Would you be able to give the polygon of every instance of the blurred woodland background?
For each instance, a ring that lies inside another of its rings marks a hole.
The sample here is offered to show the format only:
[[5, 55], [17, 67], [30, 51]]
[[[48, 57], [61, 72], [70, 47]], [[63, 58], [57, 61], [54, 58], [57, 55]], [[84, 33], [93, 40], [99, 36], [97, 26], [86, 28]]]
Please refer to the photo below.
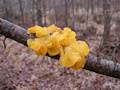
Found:
[[[0, 18], [3, 18], [27, 29], [27, 28], [36, 24], [43, 26], [54, 24], [62, 28], [66, 26], [71, 27], [77, 34], [77, 38], [81, 40], [86, 40], [89, 44], [91, 49], [91, 53], [92, 53], [98, 56], [98, 58], [104, 58], [109, 60], [113, 60], [120, 63], [120, 0], [0, 0]], [[81, 71], [65, 70], [59, 66], [57, 66], [56, 61], [49, 60], [50, 58], [36, 56], [33, 52], [21, 45], [9, 39], [6, 40], [7, 47], [4, 51], [3, 45], [3, 41], [4, 37], [2, 36], [0, 39], [0, 90], [102, 90], [120, 90], [120, 80], [111, 78], [106, 76], [98, 75], [94, 73], [85, 70]], [[15, 60], [19, 58], [21, 60]], [[43, 63], [40, 66], [39, 63]], [[26, 60], [31, 59], [28, 61]], [[66, 79], [66, 81], [63, 80]]]

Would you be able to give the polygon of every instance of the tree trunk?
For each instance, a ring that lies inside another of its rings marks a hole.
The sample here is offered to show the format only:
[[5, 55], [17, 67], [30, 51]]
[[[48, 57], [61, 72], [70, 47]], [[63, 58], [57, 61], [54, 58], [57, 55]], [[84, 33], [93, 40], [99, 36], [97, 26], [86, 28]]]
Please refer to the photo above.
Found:
[[7, 20], [10, 20], [9, 17], [10, 19], [10, 16], [8, 8], [7, 9], [8, 4], [6, 0], [3, 0], [4, 10], [4, 14], [3, 18]]
[[68, 0], [65, 0], [65, 15], [66, 15], [64, 19], [65, 19], [64, 22], [65, 22], [65, 26], [68, 26]]
[[111, 14], [110, 16], [111, 12], [110, 10], [111, 0], [103, 0], [103, 7], [104, 21], [104, 27], [103, 40], [103, 45], [108, 43], [110, 35], [110, 28], [111, 18]]
[[38, 25], [37, 12], [37, 0], [33, 0], [33, 21], [34, 25]]
[[38, 25], [42, 25], [42, 12], [41, 7], [42, 9], [42, 4], [41, 0], [37, 0], [37, 1], [36, 5], [37, 3], [36, 7], [37, 11], [37, 15]]
[[18, 0], [19, 4], [20, 13], [21, 13], [22, 22], [22, 26], [26, 25], [25, 24], [24, 13], [23, 2], [20, 0]]

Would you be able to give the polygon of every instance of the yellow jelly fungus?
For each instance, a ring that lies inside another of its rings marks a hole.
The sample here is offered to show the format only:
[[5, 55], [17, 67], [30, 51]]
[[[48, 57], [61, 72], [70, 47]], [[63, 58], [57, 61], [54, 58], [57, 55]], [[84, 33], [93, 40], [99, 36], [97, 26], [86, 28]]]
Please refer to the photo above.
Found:
[[78, 41], [78, 42], [80, 49], [79, 49], [82, 55], [83, 54], [85, 56], [87, 56], [90, 50], [88, 44], [84, 41]]
[[74, 43], [73, 43], [66, 48], [65, 50], [65, 54], [62, 56], [61, 56], [60, 60], [60, 64], [67, 67], [70, 67], [77, 70], [83, 68], [85, 64], [86, 60], [85, 61], [85, 56], [82, 52], [81, 54], [80, 47], [80, 45], [76, 42]]
[[[71, 67], [78, 61], [80, 57], [75, 57], [78, 56], [77, 53], [73, 53], [69, 54], [65, 53], [66, 54], [60, 57], [60, 61], [59, 61], [61, 65], [65, 66], [66, 67]], [[72, 57], [70, 56], [68, 55], [72, 55]]]
[[54, 56], [60, 54], [60, 50], [61, 46], [59, 42], [58, 41], [54, 41], [54, 39], [51, 43], [50, 45], [49, 43], [48, 49], [48, 53], [50, 56]]
[[33, 50], [34, 50], [37, 55], [46, 55], [47, 51], [47, 47], [43, 44], [35, 40], [30, 39], [30, 40], [27, 41], [28, 47], [29, 47]]
[[42, 27], [37, 25], [34, 26], [29, 28], [28, 27], [28, 32], [27, 33], [29, 34], [36, 33], [36, 31], [38, 31], [42, 29]]
[[60, 58], [59, 63], [64, 66], [67, 67], [73, 68], [73, 69], [77, 70], [83, 68], [84, 68], [85, 62], [86, 62], [85, 58], [88, 54], [90, 50], [89, 51], [89, 47], [88, 44], [84, 41], [77, 41], [76, 38], [76, 33], [69, 28], [67, 27], [66, 26], [63, 30], [53, 24], [54, 25], [47, 26], [49, 27], [45, 27], [37, 26], [37, 25], [28, 29], [28, 34], [30, 34], [34, 33], [36, 36], [36, 38], [34, 39], [28, 39], [27, 42], [28, 47], [29, 47], [38, 55], [46, 55], [48, 53], [49, 56], [53, 56], [60, 55]]
[[60, 50], [57, 48], [48, 48], [48, 54], [51, 56], [56, 56], [56, 55], [60, 54]]
[[60, 32], [56, 32], [54, 33], [50, 36], [51, 43], [52, 42], [53, 43], [57, 43], [57, 41], [60, 45], [61, 43], [61, 42], [64, 38], [62, 34]]
[[62, 31], [63, 40], [61, 40], [61, 44], [64, 46], [70, 45], [72, 42], [76, 41], [76, 37], [75, 39], [76, 35], [75, 32], [74, 32], [69, 28], [65, 27], [67, 28], [64, 28], [63, 33]]
[[42, 37], [48, 35], [48, 34], [47, 30], [42, 29], [38, 31], [36, 31], [36, 37], [39, 37], [37, 38]]
[[[60, 54], [60, 48], [61, 48], [61, 45], [60, 45], [59, 39], [58, 39], [59, 37], [57, 38], [53, 36], [53, 37], [51, 36], [51, 38], [50, 38], [50, 43], [48, 44], [48, 53], [50, 56], [54, 56]], [[54, 37], [54, 38], [53, 37]]]
[[85, 58], [81, 58], [70, 68], [76, 69], [74, 70], [78, 70], [84, 68], [85, 62], [86, 62]]
[[27, 42], [28, 47], [31, 47], [33, 45], [33, 41], [35, 40], [31, 39], [28, 39]]
[[56, 26], [54, 24], [49, 26], [48, 25], [47, 29], [49, 33], [52, 33], [57, 32], [62, 30]]
[[43, 45], [47, 47], [47, 45], [50, 41], [49, 42], [48, 36], [44, 36], [46, 37], [36, 38], [34, 39], [35, 41], [40, 43], [43, 44], [45, 44]]
[[80, 58], [81, 60], [81, 58], [78, 52], [74, 52], [74, 50], [72, 48], [68, 47], [65, 49], [65, 54], [63, 54], [60, 58], [60, 64], [66, 67], [72, 67]]

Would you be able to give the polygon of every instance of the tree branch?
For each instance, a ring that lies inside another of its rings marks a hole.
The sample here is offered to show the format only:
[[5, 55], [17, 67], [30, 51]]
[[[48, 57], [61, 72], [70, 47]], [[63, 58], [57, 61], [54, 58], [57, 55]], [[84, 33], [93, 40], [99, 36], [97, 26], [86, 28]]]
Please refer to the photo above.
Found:
[[26, 29], [23, 28], [19, 26], [9, 22], [6, 20], [0, 18], [0, 34], [1, 34], [7, 37], [8, 38], [12, 39], [16, 41], [25, 45], [27, 45], [26, 40], [27, 42], [28, 36], [27, 32], [26, 34]]
[[[89, 56], [87, 58], [87, 62], [85, 66], [85, 69], [95, 72], [106, 75], [113, 77], [118, 78], [120, 79], [120, 65], [119, 63], [115, 63], [112, 61], [105, 59], [97, 60], [97, 57], [95, 55], [91, 54], [89, 54]], [[27, 43], [26, 42], [29, 37], [26, 31], [27, 30], [19, 26], [9, 22], [5, 20], [0, 18], [0, 34], [1, 34], [7, 37], [8, 38], [12, 39], [20, 43], [25, 45], [26, 47], [27, 45]], [[51, 57], [54, 58], [58, 59], [58, 57]]]

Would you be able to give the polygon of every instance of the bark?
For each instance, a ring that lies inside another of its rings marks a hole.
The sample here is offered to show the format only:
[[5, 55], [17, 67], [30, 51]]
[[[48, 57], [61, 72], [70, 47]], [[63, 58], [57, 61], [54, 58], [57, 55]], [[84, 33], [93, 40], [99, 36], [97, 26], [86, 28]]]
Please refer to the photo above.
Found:
[[38, 25], [38, 21], [37, 14], [37, 0], [33, 0], [33, 23], [36, 25]]
[[3, 2], [4, 8], [3, 6], [4, 10], [4, 17], [3, 15], [4, 19], [9, 20], [11, 19], [9, 19], [11, 16], [7, 7], [8, 5], [7, 1], [5, 0], [3, 0]]
[[[98, 60], [98, 59], [95, 55], [91, 54], [89, 54], [89, 55], [86, 60], [87, 60], [87, 62], [85, 66], [85, 69], [95, 72], [98, 72], [96, 73], [107, 75], [112, 77], [119, 78], [120, 80], [120, 65], [119, 63], [115, 63], [112, 61], [105, 59]], [[25, 45], [26, 46], [27, 46], [26, 42], [29, 37], [26, 32], [26, 29], [23, 28], [7, 21], [3, 19], [0, 18], [0, 34], [1, 34], [7, 37], [8, 38], [12, 39], [20, 43]], [[55, 58], [57, 59], [60, 57], [56, 56], [51, 58]]]
[[65, 0], [65, 15], [66, 15], [64, 19], [65, 25], [66, 26], [68, 26], [68, 16], [69, 18], [68, 13], [68, 0]]
[[36, 7], [37, 11], [37, 15], [38, 25], [42, 25], [42, 9], [41, 11], [42, 5], [42, 0], [37, 0]]
[[47, 19], [46, 21], [47, 17], [46, 12], [47, 10], [46, 5], [46, 1], [44, 0], [41, 1], [44, 13], [43, 11], [42, 15], [43, 13], [43, 25], [45, 25], [46, 27], [47, 23]]
[[25, 23], [24, 13], [24, 9], [22, 0], [18, 0], [19, 4], [19, 7], [21, 15], [22, 21], [22, 25], [26, 24]]
[[6, 20], [0, 18], [0, 34], [1, 34], [7, 37], [8, 38], [12, 39], [16, 41], [25, 45], [27, 45], [26, 40], [27, 42], [28, 36], [25, 29], [19, 26], [9, 22]]

